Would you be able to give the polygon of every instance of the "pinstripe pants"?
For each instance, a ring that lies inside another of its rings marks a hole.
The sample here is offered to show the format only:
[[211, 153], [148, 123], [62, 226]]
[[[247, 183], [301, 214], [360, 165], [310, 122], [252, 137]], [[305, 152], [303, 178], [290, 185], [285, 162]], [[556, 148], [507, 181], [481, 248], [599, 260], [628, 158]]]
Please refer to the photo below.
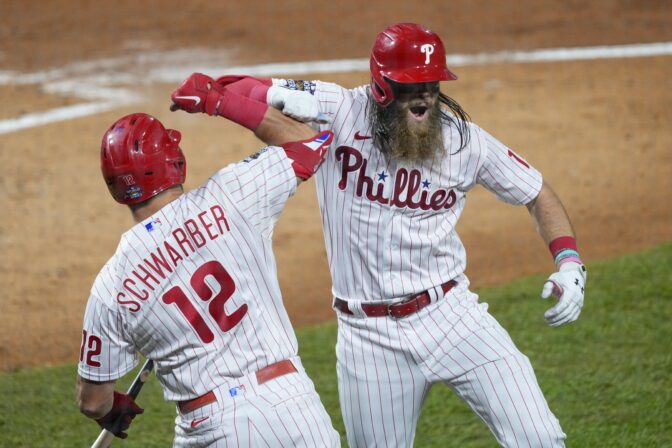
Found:
[[217, 401], [185, 414], [180, 413], [178, 409], [175, 421], [175, 430], [174, 447], [206, 447], [210, 448], [229, 447], [251, 448], [262, 447], [285, 448], [308, 447], [340, 447], [340, 436], [333, 427], [329, 416], [320, 400], [312, 381], [307, 375], [298, 358], [292, 359], [298, 372], [279, 377], [259, 385], [254, 374], [248, 375], [214, 390]]
[[478, 303], [478, 297], [459, 284], [443, 298], [414, 314], [401, 319], [338, 314], [337, 367], [340, 403], [350, 447], [412, 447], [420, 409], [432, 384], [443, 382], [458, 394], [485, 423], [503, 447], [553, 447], [564, 446], [565, 435], [543, 396], [528, 358], [518, 350], [506, 331], [487, 311], [487, 304]]

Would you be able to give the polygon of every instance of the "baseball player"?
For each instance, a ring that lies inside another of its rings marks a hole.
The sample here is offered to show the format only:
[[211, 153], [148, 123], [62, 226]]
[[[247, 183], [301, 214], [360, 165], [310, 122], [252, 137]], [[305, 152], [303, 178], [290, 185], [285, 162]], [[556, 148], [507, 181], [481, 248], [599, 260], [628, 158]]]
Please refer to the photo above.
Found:
[[[272, 230], [289, 197], [294, 194], [298, 183], [310, 177], [321, 162], [334, 134], [327, 131], [303, 140], [265, 148], [242, 161], [223, 168], [195, 190], [182, 192], [187, 166], [179, 145], [181, 133], [164, 127], [155, 117], [137, 113], [122, 117], [104, 132], [101, 149], [101, 172], [115, 201], [128, 205], [136, 225], [122, 235], [117, 250], [98, 275], [92, 288], [85, 313], [77, 383], [77, 401], [82, 412], [123, 439], [133, 418], [143, 411], [129, 395], [115, 391], [115, 382], [138, 364], [138, 352], [155, 362], [157, 375], [166, 400], [177, 402], [174, 446], [310, 446], [340, 446], [340, 439], [297, 355], [297, 341], [282, 301], [271, 243]], [[284, 124], [283, 131], [299, 138], [315, 135], [313, 130], [272, 109], [263, 113], [255, 127], [260, 136], [273, 139], [263, 115]], [[193, 107], [205, 107], [208, 86], [204, 91], [189, 100]], [[233, 120], [241, 118], [233, 112]]]
[[333, 307], [338, 315], [337, 367], [340, 403], [350, 447], [412, 447], [420, 409], [431, 385], [443, 382], [456, 392], [488, 426], [501, 446], [563, 446], [566, 436], [542, 394], [530, 362], [470, 288], [465, 272], [467, 254], [455, 228], [464, 208], [467, 191], [480, 184], [506, 203], [526, 206], [558, 267], [544, 284], [541, 296], [559, 299], [544, 315], [551, 327], [576, 321], [583, 305], [586, 270], [580, 259], [571, 223], [558, 197], [529, 162], [471, 121], [457, 102], [441, 92], [439, 82], [458, 79], [446, 66], [445, 49], [438, 35], [419, 24], [401, 23], [388, 27], [376, 37], [370, 59], [371, 83], [351, 90], [327, 82], [228, 76], [217, 79], [216, 84], [263, 104], [270, 104], [297, 119], [308, 122], [326, 114], [335, 134], [334, 143], [315, 179], [333, 285]]

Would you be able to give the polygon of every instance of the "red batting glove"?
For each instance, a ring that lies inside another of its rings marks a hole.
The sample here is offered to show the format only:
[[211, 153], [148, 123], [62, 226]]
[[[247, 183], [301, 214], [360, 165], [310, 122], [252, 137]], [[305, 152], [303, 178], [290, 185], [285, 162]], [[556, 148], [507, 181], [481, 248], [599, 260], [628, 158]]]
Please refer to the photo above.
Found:
[[329, 131], [323, 131], [312, 138], [306, 140], [287, 143], [281, 146], [285, 151], [286, 155], [292, 160], [292, 166], [297, 177], [306, 180], [312, 176], [317, 170], [324, 159], [328, 148], [334, 136], [333, 132]]
[[112, 408], [106, 415], [101, 418], [96, 420], [101, 427], [108, 430], [117, 437], [124, 439], [128, 436], [126, 432], [135, 416], [144, 412], [144, 409], [139, 407], [129, 395], [114, 391], [114, 400]]
[[213, 79], [206, 75], [199, 73], [192, 73], [171, 95], [171, 99], [173, 103], [170, 108], [173, 111], [180, 109], [190, 113], [201, 113], [205, 112], [209, 115], [217, 115], [217, 107], [222, 97], [222, 93], [217, 87]]

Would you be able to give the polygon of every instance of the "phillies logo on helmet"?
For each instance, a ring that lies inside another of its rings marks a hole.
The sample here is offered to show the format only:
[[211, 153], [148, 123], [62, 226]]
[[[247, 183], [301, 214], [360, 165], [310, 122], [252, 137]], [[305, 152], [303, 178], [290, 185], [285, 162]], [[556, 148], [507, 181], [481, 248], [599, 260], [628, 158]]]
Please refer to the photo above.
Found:
[[135, 184], [135, 181], [132, 175], [131, 174], [128, 174], [120, 176], [125, 185], [130, 186]]
[[371, 93], [374, 99], [380, 106], [387, 107], [395, 98], [395, 93], [390, 81], [398, 83], [419, 83], [454, 80], [458, 77], [447, 69], [446, 62], [445, 49], [441, 40], [438, 35], [429, 29], [421, 25], [413, 23], [400, 23], [387, 28], [377, 35], [372, 50], [369, 64], [371, 75]]
[[433, 45], [429, 44], [424, 44], [420, 47], [420, 51], [425, 54], [425, 64], [429, 64], [430, 60], [430, 56], [434, 53], [435, 50]]

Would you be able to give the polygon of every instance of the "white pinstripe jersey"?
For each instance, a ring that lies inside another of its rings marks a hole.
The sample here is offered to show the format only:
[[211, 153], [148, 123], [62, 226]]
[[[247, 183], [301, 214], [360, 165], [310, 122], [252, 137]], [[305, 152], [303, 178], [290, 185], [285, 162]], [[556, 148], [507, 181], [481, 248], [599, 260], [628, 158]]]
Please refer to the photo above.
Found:
[[78, 372], [83, 377], [97, 382], [118, 379], [137, 365], [137, 352], [156, 361], [156, 373], [168, 401], [178, 401], [204, 394], [227, 381], [297, 354], [297, 341], [281, 298], [271, 240], [273, 228], [288, 198], [295, 193], [296, 179], [290, 161], [280, 148], [270, 147], [240, 162], [220, 170], [199, 188], [186, 193], [122, 235], [117, 251], [99, 273], [92, 288], [84, 317], [83, 341]]
[[325, 162], [316, 175], [317, 185], [328, 259], [332, 277], [334, 295], [345, 299], [372, 301], [391, 299], [419, 292], [460, 276], [466, 268], [466, 253], [455, 227], [465, 205], [467, 191], [480, 183], [503, 201], [513, 204], [526, 204], [536, 197], [542, 185], [542, 175], [518, 155], [475, 124], [469, 124], [471, 138], [468, 146], [459, 152], [460, 137], [454, 126], [444, 125], [443, 131], [445, 150], [442, 156], [414, 165], [386, 159], [371, 142], [366, 113], [368, 85], [349, 90], [334, 84], [315, 81], [274, 81], [280, 85], [310, 91], [319, 99], [322, 111], [334, 121], [321, 127], [333, 129], [335, 136]]

